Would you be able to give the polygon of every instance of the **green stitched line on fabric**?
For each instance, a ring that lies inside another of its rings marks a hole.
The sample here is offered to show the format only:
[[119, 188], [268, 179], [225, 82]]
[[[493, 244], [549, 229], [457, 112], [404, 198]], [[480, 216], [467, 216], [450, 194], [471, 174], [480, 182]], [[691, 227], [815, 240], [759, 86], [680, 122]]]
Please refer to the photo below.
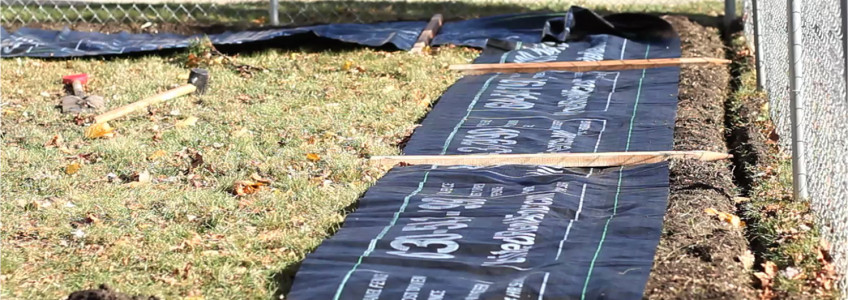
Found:
[[[620, 194], [622, 178], [623, 178], [623, 165], [619, 170], [619, 176], [612, 215], [608, 219], [605, 224], [600, 241], [590, 264], [581, 295], [581, 300], [585, 300], [586, 294], [593, 270], [595, 264], [604, 243], [606, 235], [608, 231], [608, 227], [611, 221], [615, 216], [617, 212], [617, 206]], [[646, 69], [643, 70], [639, 83], [633, 111], [629, 125], [628, 136], [625, 148], [626, 153], [629, 149], [633, 127], [641, 94], [642, 84], [646, 74]], [[650, 45], [647, 45], [645, 55], [645, 60], [649, 57]]]
[[369, 256], [376, 246], [376, 242], [384, 236], [389, 230], [392, 227], [396, 224], [400, 214], [404, 212], [409, 202], [409, 199], [420, 192], [428, 179], [430, 171], [426, 171], [423, 178], [419, 183], [418, 188], [404, 198], [404, 202], [394, 216], [391, 222], [370, 242], [369, 246], [363, 254], [359, 258], [355, 265], [348, 272], [343, 279], [339, 286], [333, 299], [337, 300], [339, 299], [346, 284], [352, 274], [362, 262], [364, 257]]
[[442, 150], [441, 154], [445, 154], [456, 133], [462, 125], [466, 122], [468, 117], [473, 109], [474, 106], [479, 99], [483, 92], [487, 89], [491, 82], [495, 77], [500, 74], [494, 74], [486, 81], [482, 87], [475, 96], [471, 103], [468, 106], [466, 115], [462, 119], [455, 127], [446, 140]]

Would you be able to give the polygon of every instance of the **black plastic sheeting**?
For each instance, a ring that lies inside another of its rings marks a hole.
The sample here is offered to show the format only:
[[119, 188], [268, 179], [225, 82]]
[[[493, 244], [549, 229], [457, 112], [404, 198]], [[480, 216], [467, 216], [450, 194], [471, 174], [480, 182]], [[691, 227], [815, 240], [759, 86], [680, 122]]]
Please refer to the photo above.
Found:
[[[190, 36], [166, 33], [156, 34], [132, 34], [125, 32], [114, 34], [107, 34], [95, 32], [79, 32], [66, 29], [61, 31], [21, 28], [11, 34], [4, 29], [0, 30], [0, 55], [8, 57], [24, 56], [31, 57], [72, 57], [102, 55], [112, 55], [154, 51], [169, 49], [185, 48], [204, 35]], [[228, 32], [207, 35], [211, 42], [216, 45], [236, 45], [277, 39], [283, 44], [287, 38], [307, 35], [322, 38], [326, 38], [373, 47], [392, 45], [401, 49], [410, 49], [427, 22], [390, 22], [388, 23], [360, 24], [333, 24], [283, 29], [274, 29], [255, 31]]]
[[[501, 153], [536, 153], [649, 151], [671, 150], [679, 79], [679, 67], [653, 69], [598, 72], [555, 72], [500, 74], [465, 76], [448, 89], [412, 136], [403, 152], [412, 155]], [[476, 62], [528, 62], [679, 57], [679, 40], [671, 39], [663, 43], [633, 41], [610, 35], [589, 35], [584, 40], [554, 45], [512, 45], [519, 47], [510, 51], [497, 51], [490, 47]]]
[[342, 228], [331, 238], [323, 242], [302, 264], [287, 299], [639, 299], [651, 268], [653, 256], [659, 239], [668, 193], [668, 164], [662, 163], [626, 168], [590, 169], [568, 169], [545, 166], [510, 165], [480, 168], [419, 166], [394, 168], [360, 199], [358, 209], [347, 218]]
[[[586, 9], [575, 7], [564, 13], [534, 13], [505, 15], [455, 22], [446, 22], [432, 42], [433, 45], [450, 44], [483, 48], [489, 39], [528, 43], [539, 43], [545, 41], [563, 42], [569, 36], [573, 37], [588, 33], [609, 34], [641, 38], [656, 38], [673, 34], [670, 28], [661, 28], [664, 22], [645, 18], [641, 15], [619, 14], [602, 19]], [[124, 32], [116, 34], [71, 31], [67, 29], [61, 31], [21, 28], [13, 32], [0, 28], [0, 57], [71, 57], [124, 54], [184, 48], [204, 35], [154, 34], [132, 34]], [[409, 22], [388, 22], [368, 24], [333, 24], [251, 31], [229, 32], [207, 35], [214, 45], [235, 45], [266, 41], [273, 41], [281, 44], [302, 42], [302, 38], [324, 38], [371, 47], [390, 46], [405, 50], [411, 49], [421, 31], [427, 24], [423, 21]], [[616, 29], [632, 22], [614, 22], [636, 19], [641, 27], [628, 30]], [[570, 31], [572, 28], [591, 28], [589, 33]], [[585, 22], [594, 24], [573, 27]]]
[[[348, 216], [341, 230], [308, 255], [297, 274], [288, 299], [641, 299], [660, 234], [668, 193], [668, 163], [629, 167], [581, 169], [510, 165], [486, 167], [453, 166], [395, 167], [359, 200], [359, 208]], [[588, 152], [671, 150], [676, 109], [679, 67], [608, 72], [549, 72], [465, 76], [445, 92], [403, 149], [405, 154]], [[487, 46], [477, 63], [559, 61], [680, 57], [679, 41], [669, 25], [655, 16], [619, 15], [614, 20], [629, 20], [643, 25], [631, 26], [601, 18], [589, 11], [577, 9], [560, 21], [567, 26], [564, 36], [552, 30], [545, 33], [569, 41], [565, 43], [526, 43], [502, 38], [525, 34], [520, 24], [511, 24], [515, 35], [505, 32], [489, 39], [472, 31], [451, 38]]]

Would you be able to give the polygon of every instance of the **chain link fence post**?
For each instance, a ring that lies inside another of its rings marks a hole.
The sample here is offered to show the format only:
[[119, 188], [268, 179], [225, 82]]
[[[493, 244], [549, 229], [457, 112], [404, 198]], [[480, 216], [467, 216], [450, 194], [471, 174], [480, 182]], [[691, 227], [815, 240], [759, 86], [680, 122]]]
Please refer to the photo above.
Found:
[[802, 30], [802, 22], [801, 9], [802, 1], [798, 0], [788, 0], [787, 10], [787, 15], [789, 24], [789, 33], [788, 37], [790, 62], [789, 80], [790, 86], [790, 117], [791, 129], [792, 151], [793, 192], [795, 200], [805, 200], [809, 198], [807, 190], [806, 153], [806, 144], [804, 127], [806, 124], [804, 119], [805, 107], [803, 89], [804, 85], [803, 78], [803, 49], [801, 43], [803, 35]]

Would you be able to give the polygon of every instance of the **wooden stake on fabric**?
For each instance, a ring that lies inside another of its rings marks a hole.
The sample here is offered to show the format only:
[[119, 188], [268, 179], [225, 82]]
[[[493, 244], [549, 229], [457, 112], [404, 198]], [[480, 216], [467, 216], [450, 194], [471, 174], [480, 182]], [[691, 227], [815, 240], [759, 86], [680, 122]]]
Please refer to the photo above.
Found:
[[700, 58], [671, 58], [649, 59], [613, 60], [589, 61], [574, 61], [552, 62], [528, 63], [472, 64], [467, 64], [451, 65], [449, 69], [470, 74], [501, 73], [512, 73], [525, 72], [532, 73], [546, 71], [567, 71], [578, 72], [641, 69], [693, 65], [725, 65], [732, 62], [726, 59], [712, 58]]
[[398, 164], [415, 165], [427, 164], [440, 165], [465, 165], [482, 166], [512, 164], [537, 165], [547, 165], [563, 167], [598, 167], [627, 166], [660, 162], [670, 159], [692, 159], [706, 161], [714, 161], [732, 158], [731, 154], [707, 151], [650, 151], [646, 152], [615, 152], [593, 153], [547, 153], [525, 154], [483, 154], [461, 155], [414, 155], [392, 156], [376, 156], [371, 158], [370, 162], [383, 166], [393, 166]]
[[443, 23], [443, 18], [441, 14], [435, 14], [430, 20], [426, 27], [422, 31], [413, 47], [410, 51], [412, 53], [423, 53], [423, 49], [428, 46], [430, 42], [438, 32]]

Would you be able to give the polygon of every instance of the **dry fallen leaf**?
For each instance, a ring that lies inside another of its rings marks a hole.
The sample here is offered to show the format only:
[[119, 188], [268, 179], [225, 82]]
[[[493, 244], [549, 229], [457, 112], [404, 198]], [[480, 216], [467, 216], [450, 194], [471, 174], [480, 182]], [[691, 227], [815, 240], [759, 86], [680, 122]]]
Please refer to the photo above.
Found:
[[743, 265], [746, 269], [751, 269], [753, 266], [755, 262], [755, 257], [752, 252], [749, 250], [744, 253], [744, 254], [740, 255], [737, 257], [738, 259]]
[[765, 261], [762, 265], [765, 274], [769, 276], [769, 278], [774, 278], [777, 274], [778, 268], [776, 264], [770, 261]]
[[114, 136], [114, 130], [108, 123], [104, 122], [105, 123], [97, 123], [90, 126], [86, 128], [84, 134], [86, 138], [94, 139], [97, 138], [110, 138]]
[[176, 122], [175, 125], [176, 128], [182, 128], [191, 126], [195, 126], [198, 120], [198, 118], [193, 116], [190, 116], [182, 120]]
[[713, 208], [708, 208], [703, 211], [709, 215], [713, 216], [717, 216], [719, 220], [726, 222], [732, 225], [733, 227], [738, 228], [744, 227], [747, 224], [743, 221], [737, 216], [733, 214], [718, 211]]
[[64, 141], [61, 135], [54, 135], [49, 141], [44, 144], [44, 146], [48, 148], [51, 147], [58, 147], [62, 146]]
[[157, 150], [147, 157], [147, 161], [148, 160], [152, 161], [165, 156], [168, 154], [166, 151], [162, 150]]
[[345, 61], [342, 67], [343, 72], [344, 71], [347, 71], [351, 69], [353, 66], [353, 61], [348, 60], [346, 61]]
[[267, 183], [252, 181], [235, 181], [233, 188], [233, 193], [238, 196], [242, 196], [249, 195], [255, 193], [263, 188]]
[[318, 154], [314, 153], [308, 153], [306, 156], [307, 159], [313, 162], [317, 162], [317, 161], [321, 160], [321, 158]]
[[65, 171], [66, 174], [71, 175], [75, 174], [79, 171], [81, 167], [80, 163], [73, 163], [66, 166]]

